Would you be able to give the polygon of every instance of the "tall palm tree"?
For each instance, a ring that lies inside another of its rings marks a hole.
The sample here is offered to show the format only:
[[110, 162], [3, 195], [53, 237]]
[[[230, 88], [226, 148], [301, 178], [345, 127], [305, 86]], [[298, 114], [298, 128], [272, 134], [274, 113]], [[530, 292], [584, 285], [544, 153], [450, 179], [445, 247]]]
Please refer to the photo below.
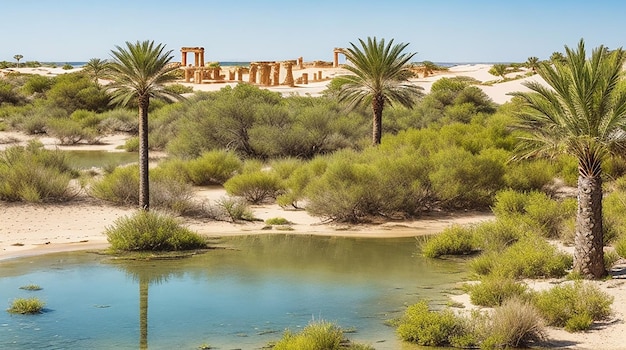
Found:
[[116, 45], [116, 51], [112, 50], [113, 60], [110, 65], [110, 78], [114, 81], [106, 87], [112, 94], [112, 103], [127, 105], [132, 101], [137, 103], [139, 111], [139, 168], [140, 172], [139, 191], [139, 205], [141, 209], [149, 210], [148, 140], [148, 113], [150, 98], [160, 98], [173, 101], [183, 99], [179, 94], [164, 89], [164, 84], [176, 79], [174, 75], [169, 73], [178, 67], [174, 65], [168, 65], [172, 58], [172, 50], [164, 52], [165, 46], [161, 44], [155, 45], [153, 40], [134, 43], [126, 42], [126, 49]]
[[622, 75], [626, 54], [621, 48], [609, 53], [601, 46], [593, 50], [591, 57], [587, 60], [582, 38], [576, 50], [566, 47], [565, 64], [544, 62], [538, 66], [538, 74], [549, 84], [550, 88], [535, 82], [524, 83], [532, 92], [513, 94], [522, 98], [530, 109], [521, 115], [520, 127], [525, 133], [521, 143], [524, 156], [544, 155], [560, 152], [574, 155], [578, 160], [578, 207], [577, 211], [574, 262], [574, 270], [587, 278], [602, 278], [606, 273], [603, 260], [602, 193], [601, 164], [605, 158], [615, 152], [623, 154], [626, 149], [626, 86]]
[[23, 55], [19, 54], [16, 55], [15, 54], [13, 58], [17, 61], [17, 68], [19, 68], [19, 62], [23, 57]]
[[109, 67], [109, 61], [97, 58], [91, 58], [84, 67], [85, 72], [91, 76], [94, 80], [94, 83], [99, 87], [99, 79], [103, 78], [106, 74]]
[[343, 85], [338, 97], [342, 101], [349, 101], [352, 106], [371, 103], [373, 114], [373, 124], [372, 141], [374, 145], [380, 144], [382, 135], [382, 113], [386, 103], [390, 104], [397, 102], [409, 108], [414, 105], [415, 99], [421, 89], [407, 80], [411, 73], [407, 64], [416, 53], [403, 53], [408, 44], [403, 43], [394, 45], [392, 39], [385, 46], [385, 39], [368, 38], [366, 42], [359, 38], [360, 48], [350, 42], [351, 47], [345, 50], [346, 59], [351, 63], [345, 67], [353, 74], [342, 77]]
[[532, 70], [534, 72], [536, 72], [539, 64], [539, 58], [535, 57], [536, 56], [532, 56], [527, 58], [526, 66]]

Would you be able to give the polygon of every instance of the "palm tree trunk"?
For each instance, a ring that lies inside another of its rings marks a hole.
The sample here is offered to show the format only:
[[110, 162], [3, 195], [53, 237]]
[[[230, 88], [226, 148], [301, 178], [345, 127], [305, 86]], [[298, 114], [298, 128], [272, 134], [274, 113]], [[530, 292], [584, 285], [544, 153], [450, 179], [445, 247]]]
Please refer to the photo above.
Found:
[[374, 96], [372, 100], [373, 118], [372, 141], [374, 146], [381, 144], [382, 132], [382, 116], [384, 105], [384, 96], [379, 94]]
[[587, 278], [597, 279], [605, 276], [606, 272], [604, 265], [603, 242], [602, 215], [602, 182], [599, 172], [589, 176], [581, 173], [578, 178], [578, 205], [576, 221], [575, 247], [574, 258], [574, 271]]
[[149, 284], [149, 280], [146, 278], [142, 278], [139, 283], [140, 303], [140, 349], [148, 349], [148, 302]]
[[148, 211], [149, 209], [149, 171], [148, 164], [149, 160], [148, 147], [149, 149], [148, 140], [148, 120], [149, 96], [139, 96], [138, 100], [139, 108], [139, 208]]

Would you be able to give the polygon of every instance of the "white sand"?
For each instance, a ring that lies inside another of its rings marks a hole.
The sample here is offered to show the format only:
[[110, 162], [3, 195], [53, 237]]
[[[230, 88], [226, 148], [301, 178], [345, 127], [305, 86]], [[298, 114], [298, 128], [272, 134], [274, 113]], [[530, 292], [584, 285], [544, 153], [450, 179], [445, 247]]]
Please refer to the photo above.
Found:
[[[83, 195], [78, 200], [67, 204], [44, 204], [40, 205], [0, 202], [0, 260], [36, 254], [68, 250], [99, 249], [108, 246], [103, 231], [118, 218], [133, 213], [135, 209], [110, 206]], [[491, 219], [493, 215], [482, 213], [470, 213], [453, 217], [443, 215], [426, 217], [420, 220], [354, 226], [326, 224], [302, 211], [284, 210], [276, 205], [253, 206], [254, 215], [260, 219], [282, 217], [294, 223], [291, 233], [372, 237], [416, 236], [438, 232], [451, 225], [473, 223]], [[625, 285], [626, 265], [619, 265], [613, 280], [592, 282], [614, 297], [613, 316], [606, 322], [596, 325], [592, 331], [572, 334], [559, 329], [550, 328], [548, 332], [549, 344], [557, 348], [580, 349], [626, 349], [626, 326], [624, 319], [626, 312], [626, 289]], [[212, 236], [275, 232], [286, 232], [274, 230], [260, 231], [264, 224], [260, 222], [235, 224], [223, 222], [192, 220], [187, 219], [184, 224], [199, 233]], [[452, 68], [447, 72], [424, 78], [414, 79], [414, 83], [425, 88], [428, 93], [433, 82], [440, 78], [462, 75], [472, 77], [482, 82], [499, 80], [488, 72], [490, 65], [466, 65]], [[532, 80], [541, 81], [538, 77], [534, 76], [488, 86], [478, 86], [500, 105], [510, 100], [509, 92], [527, 90], [521, 82]], [[123, 143], [126, 137], [122, 135], [115, 135], [103, 139], [102, 145], [60, 146], [54, 138], [41, 138], [47, 148], [99, 150], [115, 151], [117, 146]], [[323, 80], [292, 88], [281, 86], [267, 88], [273, 91], [279, 91], [285, 95], [292, 94], [319, 96], [330, 80]], [[24, 144], [30, 137], [16, 133], [0, 132], [0, 150], [12, 144]], [[52, 75], [68, 73], [60, 68], [21, 68], [14, 70], [26, 73]], [[216, 188], [210, 189], [198, 189], [197, 196], [213, 201], [225, 196], [223, 189]], [[329, 78], [346, 72], [340, 69], [324, 68], [309, 68], [309, 77], [321, 70], [324, 78]], [[211, 91], [218, 90], [228, 84], [188, 84], [196, 90]], [[534, 288], [544, 288], [552, 281], [527, 281]], [[461, 295], [452, 298], [469, 305], [469, 296]], [[298, 78], [302, 72], [296, 70], [293, 77]], [[6, 140], [17, 140], [7, 145]]]

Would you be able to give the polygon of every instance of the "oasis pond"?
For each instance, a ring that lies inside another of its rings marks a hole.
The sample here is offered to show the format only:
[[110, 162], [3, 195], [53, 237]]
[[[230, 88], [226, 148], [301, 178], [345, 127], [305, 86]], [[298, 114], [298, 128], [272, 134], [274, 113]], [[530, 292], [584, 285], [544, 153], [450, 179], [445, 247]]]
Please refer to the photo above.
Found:
[[[197, 349], [204, 346], [213, 349], [258, 349], [280, 338], [286, 329], [296, 332], [314, 320], [332, 321], [347, 331], [346, 336], [354, 341], [371, 345], [377, 349], [415, 349], [399, 341], [393, 327], [387, 325], [388, 320], [401, 316], [405, 307], [425, 298], [436, 304], [445, 305], [447, 292], [467, 277], [463, 260], [434, 260], [421, 258], [415, 238], [381, 239], [278, 234], [216, 238], [212, 243], [218, 248], [182, 259], [168, 260], [123, 260], [92, 252], [68, 252], [0, 261], [0, 299], [8, 306], [17, 297], [38, 297], [47, 303], [44, 313], [36, 315], [16, 315], [0, 311], [0, 349]], [[20, 286], [36, 284], [44, 288], [39, 291], [20, 290]]]

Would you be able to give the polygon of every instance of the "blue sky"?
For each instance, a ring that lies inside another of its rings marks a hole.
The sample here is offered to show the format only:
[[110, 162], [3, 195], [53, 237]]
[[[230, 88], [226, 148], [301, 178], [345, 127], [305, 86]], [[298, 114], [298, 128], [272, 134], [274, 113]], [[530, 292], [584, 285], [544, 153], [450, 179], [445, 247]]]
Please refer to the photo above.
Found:
[[347, 46], [369, 36], [409, 43], [407, 51], [416, 52], [415, 61], [429, 60], [436, 62], [522, 62], [532, 55], [546, 60], [555, 51], [564, 51], [564, 45], [575, 46], [582, 37], [589, 49], [602, 44], [611, 48], [626, 46], [626, 33], [623, 18], [626, 13], [626, 1], [618, 0], [355, 0], [188, 0], [184, 1], [168, 0], [1, 0], [0, 9], [0, 61], [14, 61], [13, 56], [19, 53], [25, 57], [21, 61], [59, 62], [86, 61], [92, 58], [110, 58], [110, 52], [117, 45], [123, 46], [126, 41], [149, 40], [165, 44], [174, 56], [174, 61], [180, 61], [180, 48], [184, 46], [200, 46], [205, 48], [205, 61], [288, 60], [302, 56], [305, 61], [322, 60], [331, 61], [333, 48]]

